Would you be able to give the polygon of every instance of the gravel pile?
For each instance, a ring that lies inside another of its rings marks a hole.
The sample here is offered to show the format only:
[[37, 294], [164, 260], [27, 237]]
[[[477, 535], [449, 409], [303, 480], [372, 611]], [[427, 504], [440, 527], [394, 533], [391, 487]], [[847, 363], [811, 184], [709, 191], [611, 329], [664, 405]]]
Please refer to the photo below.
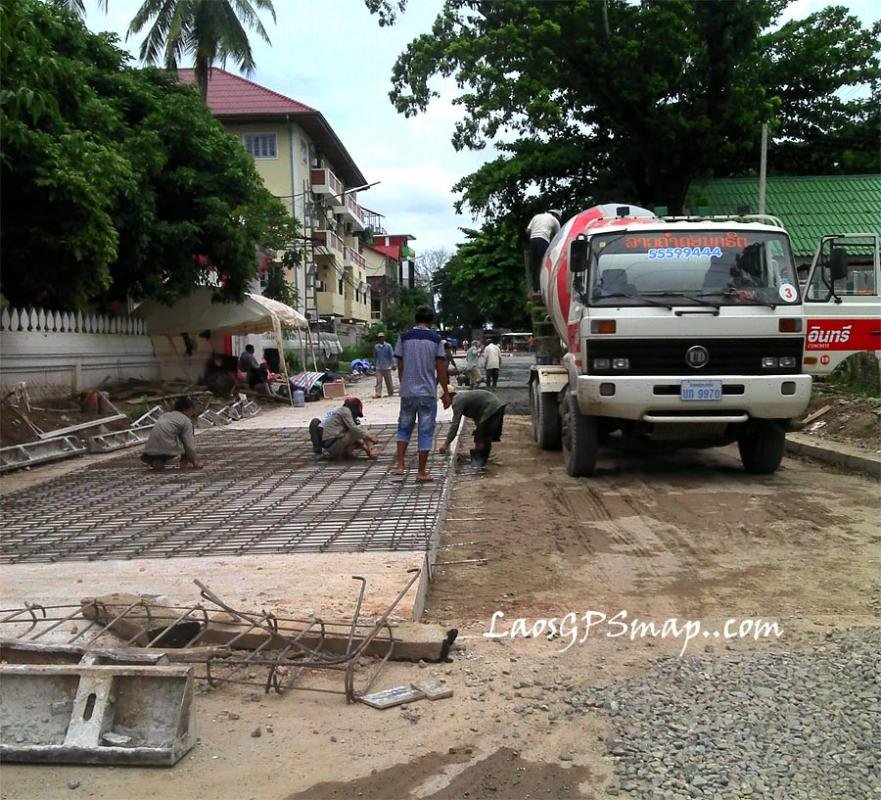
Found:
[[610, 716], [617, 735], [606, 742], [609, 753], [618, 759], [619, 788], [637, 798], [742, 798], [800, 800], [878, 800], [881, 796], [881, 627], [834, 633], [818, 644], [795, 652], [749, 651], [664, 659], [638, 679], [577, 693], [567, 701], [575, 713], [597, 710]]

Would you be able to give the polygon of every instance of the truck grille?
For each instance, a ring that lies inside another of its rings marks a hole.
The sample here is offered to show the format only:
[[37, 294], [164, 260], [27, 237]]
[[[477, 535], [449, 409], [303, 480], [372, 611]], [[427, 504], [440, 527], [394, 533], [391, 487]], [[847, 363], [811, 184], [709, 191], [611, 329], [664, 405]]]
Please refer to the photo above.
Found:
[[[802, 371], [803, 336], [766, 338], [624, 339], [590, 339], [587, 344], [587, 373], [593, 375], [677, 375], [687, 378], [717, 375], [797, 374]], [[686, 352], [693, 346], [703, 346], [710, 353], [706, 365], [700, 368], [691, 368], [686, 361]], [[593, 364], [595, 358], [629, 358], [630, 369], [594, 369]], [[790, 356], [795, 358], [795, 368], [762, 368], [761, 360], [768, 356], [780, 357]]]

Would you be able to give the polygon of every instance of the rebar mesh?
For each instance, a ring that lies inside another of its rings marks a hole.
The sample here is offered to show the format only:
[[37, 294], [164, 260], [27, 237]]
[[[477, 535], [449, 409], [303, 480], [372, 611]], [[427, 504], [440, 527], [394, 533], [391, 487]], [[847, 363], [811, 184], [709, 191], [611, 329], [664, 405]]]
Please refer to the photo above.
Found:
[[[39, 562], [340, 551], [395, 550], [425, 550], [439, 515], [446, 469], [435, 466], [435, 483], [416, 484], [414, 466], [404, 480], [394, 475], [394, 426], [370, 426], [379, 437], [382, 454], [376, 462], [361, 458], [337, 463], [314, 456], [306, 429], [210, 431], [198, 438], [199, 451], [207, 466], [201, 471], [181, 472], [174, 468], [154, 473], [139, 462], [140, 450], [1, 498], [5, 532], [0, 547], [0, 563]], [[435, 435], [443, 436], [442, 425]]]

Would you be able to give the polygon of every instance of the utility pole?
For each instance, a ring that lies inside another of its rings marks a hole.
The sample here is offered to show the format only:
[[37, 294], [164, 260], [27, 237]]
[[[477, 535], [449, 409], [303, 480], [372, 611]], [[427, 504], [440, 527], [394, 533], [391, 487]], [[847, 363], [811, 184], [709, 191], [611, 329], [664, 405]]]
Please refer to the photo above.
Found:
[[759, 187], [758, 210], [758, 214], [765, 214], [766, 210], [766, 194], [767, 172], [768, 127], [768, 123], [764, 122], [762, 128], [760, 166]]

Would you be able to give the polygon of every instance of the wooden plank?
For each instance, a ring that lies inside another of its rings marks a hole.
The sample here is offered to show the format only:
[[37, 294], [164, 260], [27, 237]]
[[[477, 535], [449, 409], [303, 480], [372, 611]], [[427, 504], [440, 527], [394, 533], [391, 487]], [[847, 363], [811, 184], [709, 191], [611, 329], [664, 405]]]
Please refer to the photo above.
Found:
[[64, 428], [46, 432], [39, 435], [40, 440], [62, 437], [68, 434], [105, 424], [127, 420], [126, 414], [120, 414], [86, 422]]

